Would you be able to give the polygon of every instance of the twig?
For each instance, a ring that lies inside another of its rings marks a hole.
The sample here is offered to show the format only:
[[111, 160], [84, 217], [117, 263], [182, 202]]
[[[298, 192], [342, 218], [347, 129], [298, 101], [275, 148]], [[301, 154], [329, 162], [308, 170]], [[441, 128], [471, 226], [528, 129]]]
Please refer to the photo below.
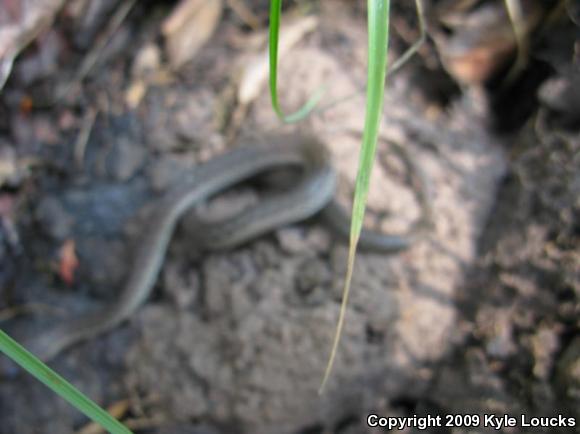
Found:
[[96, 119], [98, 111], [97, 109], [89, 109], [83, 120], [80, 131], [74, 146], [74, 163], [78, 170], [83, 169], [83, 164], [86, 147]]
[[137, 0], [128, 0], [122, 3], [112, 18], [104, 34], [97, 42], [94, 48], [90, 50], [84, 58], [74, 77], [67, 86], [58, 93], [55, 100], [63, 99], [67, 97], [72, 88], [82, 82], [94, 67], [100, 58], [105, 47], [111, 40], [113, 36], [118, 30], [124, 20], [135, 4]]

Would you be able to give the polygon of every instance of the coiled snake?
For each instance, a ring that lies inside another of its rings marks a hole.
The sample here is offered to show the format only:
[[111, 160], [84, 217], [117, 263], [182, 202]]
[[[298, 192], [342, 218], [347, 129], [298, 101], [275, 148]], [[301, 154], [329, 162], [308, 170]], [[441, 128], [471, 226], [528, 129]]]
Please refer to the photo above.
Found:
[[[275, 228], [308, 218], [319, 212], [330, 227], [344, 236], [348, 235], [350, 228], [350, 218], [333, 199], [337, 181], [337, 174], [330, 164], [327, 152], [322, 144], [314, 138], [294, 135], [269, 138], [267, 144], [234, 150], [198, 166], [192, 176], [162, 196], [155, 208], [148, 227], [143, 232], [129, 276], [118, 300], [92, 312], [65, 320], [53, 327], [34, 335], [26, 336], [19, 342], [43, 361], [47, 361], [75, 343], [112, 329], [131, 315], [149, 296], [163, 263], [169, 242], [180, 217], [193, 206], [223, 190], [264, 171], [280, 167], [297, 167], [302, 169], [302, 176], [297, 186], [291, 190], [262, 201], [258, 204], [221, 223], [204, 227], [196, 241], [205, 249], [222, 249], [235, 247]], [[397, 252], [407, 248], [429, 217], [428, 203], [423, 184], [417, 196], [424, 215], [407, 235], [390, 235], [364, 230], [360, 239], [361, 248], [384, 252]]]

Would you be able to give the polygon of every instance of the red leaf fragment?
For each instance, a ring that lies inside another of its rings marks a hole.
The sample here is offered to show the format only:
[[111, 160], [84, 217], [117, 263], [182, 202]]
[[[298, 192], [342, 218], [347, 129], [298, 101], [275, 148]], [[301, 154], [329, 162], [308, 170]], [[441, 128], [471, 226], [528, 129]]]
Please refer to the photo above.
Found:
[[59, 256], [59, 275], [62, 280], [68, 285], [72, 285], [74, 278], [74, 274], [79, 264], [78, 258], [77, 258], [75, 250], [75, 244], [74, 240], [70, 239], [65, 241], [60, 249]]

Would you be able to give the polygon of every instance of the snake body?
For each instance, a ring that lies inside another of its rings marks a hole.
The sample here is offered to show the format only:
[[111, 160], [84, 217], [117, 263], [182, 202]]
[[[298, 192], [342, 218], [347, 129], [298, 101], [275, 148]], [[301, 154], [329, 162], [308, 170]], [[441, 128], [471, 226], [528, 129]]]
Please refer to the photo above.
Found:
[[[160, 198], [141, 240], [127, 281], [118, 300], [90, 313], [64, 320], [53, 327], [20, 340], [21, 344], [42, 360], [48, 361], [65, 349], [76, 343], [115, 328], [144, 303], [153, 288], [163, 263], [170, 239], [181, 216], [195, 205], [221, 191], [264, 171], [279, 167], [295, 166], [303, 169], [303, 174], [298, 186], [289, 191], [263, 201], [257, 206], [253, 207], [218, 225], [212, 230], [204, 230], [203, 247], [213, 249], [223, 249], [238, 246], [277, 227], [303, 220], [321, 211], [331, 227], [346, 236], [350, 228], [349, 216], [333, 200], [337, 177], [323, 145], [315, 139], [297, 136], [282, 136], [268, 141], [268, 146], [256, 146], [237, 149], [200, 165], [189, 178]], [[384, 234], [363, 230], [361, 237], [361, 247], [385, 252], [394, 252], [407, 248], [411, 241], [410, 237]]]

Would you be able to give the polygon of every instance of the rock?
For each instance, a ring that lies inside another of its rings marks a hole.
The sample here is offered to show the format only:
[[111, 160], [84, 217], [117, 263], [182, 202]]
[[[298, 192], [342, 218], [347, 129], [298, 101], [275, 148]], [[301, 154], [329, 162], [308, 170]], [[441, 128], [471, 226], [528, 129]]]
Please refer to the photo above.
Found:
[[51, 196], [47, 196], [40, 201], [35, 213], [37, 219], [46, 233], [56, 240], [63, 240], [67, 238], [71, 235], [75, 220], [64, 208], [61, 202], [55, 197]]
[[146, 77], [159, 70], [161, 59], [161, 53], [159, 47], [155, 44], [151, 43], [142, 47], [138, 52], [133, 63], [131, 72], [134, 77]]
[[308, 251], [310, 247], [308, 242], [305, 236], [303, 228], [295, 227], [288, 227], [276, 231], [276, 236], [281, 247], [285, 252], [290, 253], [298, 253]]
[[16, 154], [14, 148], [8, 145], [8, 143], [2, 142], [0, 144], [0, 187], [5, 185], [12, 186], [18, 186], [22, 180], [23, 175], [19, 169]]
[[305, 294], [312, 292], [317, 287], [325, 283], [328, 283], [331, 279], [331, 274], [327, 262], [321, 260], [315, 257], [314, 259], [305, 261], [300, 268], [296, 276], [297, 282], [297, 288], [300, 293]]
[[112, 151], [108, 156], [107, 161], [108, 172], [114, 180], [121, 181], [125, 181], [133, 177], [143, 164], [146, 154], [145, 148], [124, 138], [121, 138], [115, 145]]
[[123, 284], [123, 279], [129, 270], [128, 264], [131, 264], [131, 257], [128, 251], [119, 240], [107, 240], [100, 237], [82, 237], [77, 240], [76, 250], [82, 263], [82, 275], [87, 277], [91, 284], [91, 292], [101, 298], [113, 298], [118, 295]]
[[532, 349], [534, 356], [534, 365], [533, 372], [536, 377], [543, 380], [548, 380], [550, 374], [552, 370], [554, 358], [554, 354], [559, 350], [560, 346], [557, 327], [544, 326], [539, 328], [532, 338]]
[[565, 400], [571, 403], [573, 400], [576, 404], [576, 409], [580, 408], [580, 337], [576, 337], [568, 346], [558, 361], [556, 369], [556, 377]]
[[576, 68], [571, 68], [555, 78], [548, 79], [540, 88], [538, 92], [538, 98], [545, 109], [549, 121], [556, 126], [560, 126], [571, 129], [580, 127], [580, 71]]
[[185, 141], [197, 144], [201, 144], [200, 149], [207, 148], [213, 150], [223, 148], [223, 139], [214, 130], [214, 113], [216, 102], [215, 97], [210, 93], [206, 91], [195, 92], [190, 98], [185, 100], [180, 96], [179, 105], [173, 116], [173, 126], [178, 136]]
[[185, 174], [186, 168], [181, 165], [180, 164], [179, 160], [166, 156], [162, 156], [151, 163], [147, 170], [151, 186], [154, 191], [164, 191], [175, 183], [179, 178], [181, 176]]

